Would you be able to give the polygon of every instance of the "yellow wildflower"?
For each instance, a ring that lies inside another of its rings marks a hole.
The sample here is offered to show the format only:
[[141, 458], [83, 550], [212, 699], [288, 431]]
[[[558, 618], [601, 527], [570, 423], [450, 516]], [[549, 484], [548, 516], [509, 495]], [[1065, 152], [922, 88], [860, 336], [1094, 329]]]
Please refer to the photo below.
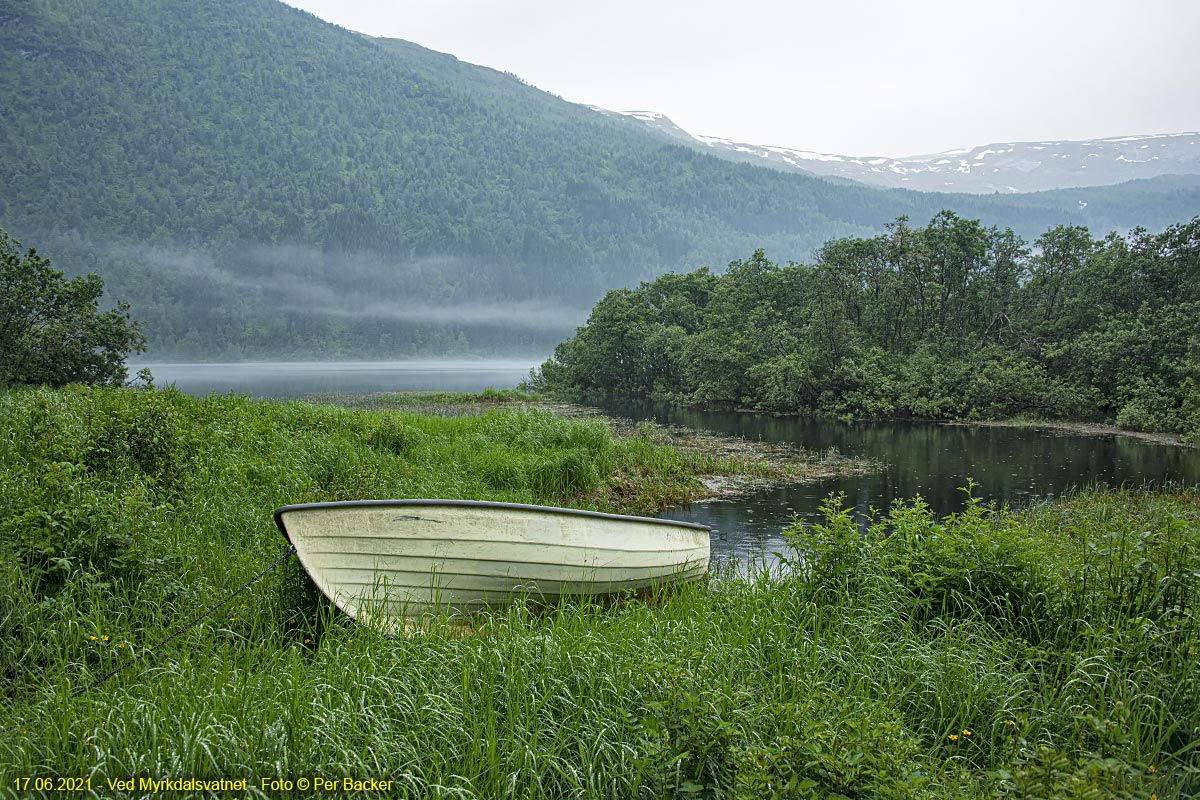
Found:
[[959, 737], [957, 734], [950, 734], [948, 738], [952, 741], [957, 741]]
[[968, 737], [972, 735], [972, 731], [966, 728], [965, 727], [962, 731], [962, 735]]

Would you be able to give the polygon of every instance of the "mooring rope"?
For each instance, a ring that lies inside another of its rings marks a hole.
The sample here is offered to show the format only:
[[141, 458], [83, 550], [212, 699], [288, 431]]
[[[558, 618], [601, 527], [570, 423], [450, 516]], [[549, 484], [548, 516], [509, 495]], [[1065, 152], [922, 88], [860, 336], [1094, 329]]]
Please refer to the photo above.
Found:
[[[194, 627], [205, 618], [225, 605], [262, 578], [278, 566], [296, 552], [295, 545], [291, 545], [269, 565], [233, 592], [218, 603], [200, 614], [153, 646], [144, 650], [148, 654], [152, 654], [160, 648], [178, 636]], [[76, 690], [72, 696], [78, 696], [96, 687], [126, 668], [136, 663], [140, 656], [114, 669], [91, 683]]]

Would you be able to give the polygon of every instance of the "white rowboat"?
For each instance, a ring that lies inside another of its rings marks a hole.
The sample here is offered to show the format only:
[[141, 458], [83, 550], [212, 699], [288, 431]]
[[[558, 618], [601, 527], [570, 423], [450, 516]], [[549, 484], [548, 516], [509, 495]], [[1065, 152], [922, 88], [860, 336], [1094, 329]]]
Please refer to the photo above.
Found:
[[295, 547], [299, 560], [320, 590], [350, 617], [380, 622], [438, 611], [465, 613], [501, 606], [523, 597], [554, 605], [562, 597], [601, 595], [699, 578], [709, 570], [710, 530], [705, 526], [674, 521], [541, 506], [462, 500], [388, 500], [335, 502], [284, 506], [275, 512], [276, 525]]

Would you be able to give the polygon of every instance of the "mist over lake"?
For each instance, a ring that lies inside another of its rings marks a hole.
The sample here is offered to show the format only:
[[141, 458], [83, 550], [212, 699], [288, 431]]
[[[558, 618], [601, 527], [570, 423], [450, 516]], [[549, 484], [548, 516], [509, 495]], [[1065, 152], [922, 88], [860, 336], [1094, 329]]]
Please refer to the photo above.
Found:
[[395, 391], [480, 391], [486, 388], [512, 388], [524, 378], [542, 359], [527, 358], [503, 360], [450, 360], [299, 362], [160, 363], [144, 362], [130, 364], [130, 374], [149, 367], [157, 387], [173, 386], [184, 393], [196, 396], [227, 393], [250, 394], [257, 397], [290, 398], [323, 393], [361, 393]]

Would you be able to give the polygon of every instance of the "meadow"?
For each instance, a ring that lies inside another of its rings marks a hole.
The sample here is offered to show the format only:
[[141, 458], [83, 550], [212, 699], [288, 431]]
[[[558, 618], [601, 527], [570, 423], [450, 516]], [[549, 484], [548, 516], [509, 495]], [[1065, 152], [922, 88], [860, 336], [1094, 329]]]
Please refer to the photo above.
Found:
[[[1087, 492], [1013, 512], [972, 501], [963, 513], [939, 521], [918, 499], [892, 509], [866, 529], [833, 497], [820, 525], [793, 527], [784, 575], [716, 571], [707, 581], [645, 596], [543, 609], [520, 604], [477, 621], [473, 633], [439, 621], [409, 636], [387, 636], [355, 624], [327, 607], [292, 560], [197, 626], [155, 650], [149, 648], [272, 562], [286, 547], [270, 513], [284, 503], [374, 497], [478, 498], [642, 513], [702, 494], [704, 476], [761, 472], [753, 458], [677, 446], [649, 427], [616, 434], [604, 420], [567, 418], [500, 399], [474, 414], [451, 416], [381, 401], [370, 408], [71, 387], [0, 393], [0, 792], [24, 797], [23, 778], [85, 778], [98, 796], [144, 796], [149, 790], [108, 788], [114, 780], [245, 778], [252, 796], [310, 796], [295, 781], [322, 778], [338, 785], [318, 792], [342, 796], [342, 779], [391, 781], [389, 789], [358, 792], [380, 797], [1189, 797], [1200, 793], [1200, 498], [1197, 492]], [[90, 682], [125, 663], [128, 667], [96, 687]]]

